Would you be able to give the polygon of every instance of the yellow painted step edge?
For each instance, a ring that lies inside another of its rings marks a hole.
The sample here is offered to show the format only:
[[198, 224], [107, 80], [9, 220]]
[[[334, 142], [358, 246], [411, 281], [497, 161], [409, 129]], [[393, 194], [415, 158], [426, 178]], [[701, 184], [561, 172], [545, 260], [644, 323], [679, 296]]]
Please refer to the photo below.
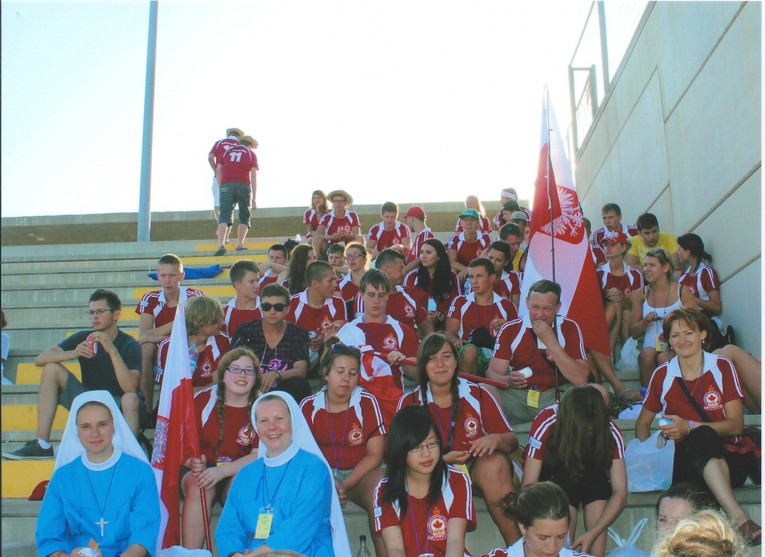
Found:
[[[12, 430], [35, 431], [37, 427], [37, 416], [38, 408], [37, 404], [3, 404], [0, 408], [0, 418], [2, 422], [2, 430], [7, 431]], [[62, 406], [57, 406], [57, 408], [52, 427], [55, 430], [64, 430], [70, 412]]]
[[[266, 250], [276, 242], [256, 241], [245, 241], [245, 246], [250, 250]], [[195, 245], [195, 251], [210, 251], [215, 252], [218, 248], [218, 243], [201, 243]], [[228, 251], [235, 251], [235, 246], [231, 248]]]
[[[27, 362], [17, 364], [16, 373], [16, 384], [29, 385], [36, 385], [40, 383], [42, 371], [43, 368], [35, 366], [34, 363]], [[81, 371], [79, 361], [68, 361], [62, 363], [77, 379], [81, 381]]]
[[16, 461], [4, 460], [1, 467], [2, 477], [2, 498], [28, 498], [32, 491], [41, 481], [48, 480], [52, 477], [55, 461], [51, 459], [49, 460], [34, 460]]

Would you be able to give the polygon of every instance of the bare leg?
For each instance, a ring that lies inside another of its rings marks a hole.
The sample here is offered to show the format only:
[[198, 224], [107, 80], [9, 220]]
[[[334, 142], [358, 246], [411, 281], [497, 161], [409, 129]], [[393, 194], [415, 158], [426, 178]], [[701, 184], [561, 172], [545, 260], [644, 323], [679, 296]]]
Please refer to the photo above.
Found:
[[651, 376], [657, 364], [656, 359], [656, 350], [652, 347], [644, 347], [640, 354], [638, 359], [640, 380], [642, 386], [647, 386]]
[[156, 352], [156, 344], [150, 343], [145, 343], [141, 345], [142, 355], [142, 364], [140, 384], [140, 390], [144, 393], [147, 410], [150, 414], [153, 410], [154, 380], [154, 364]]
[[67, 379], [69, 372], [64, 366], [58, 363], [50, 363], [43, 367], [38, 397], [38, 417], [36, 434], [37, 438], [46, 441], [50, 441], [50, 434], [58, 403], [58, 394], [65, 389]]
[[713, 352], [716, 354], [725, 357], [732, 361], [739, 375], [747, 396], [745, 402], [748, 408], [755, 413], [760, 413], [761, 403], [761, 378], [762, 368], [760, 360], [756, 359], [749, 353], [737, 346], [730, 344]]
[[[584, 514], [585, 528], [588, 530], [595, 525], [605, 509], [607, 502], [606, 500], [595, 500], [584, 507]], [[592, 545], [587, 551], [595, 557], [605, 557], [607, 535], [605, 530], [594, 541]]]
[[574, 508], [573, 506], [569, 506], [570, 512], [569, 538], [569, 541], [572, 542], [576, 539], [577, 521], [578, 515], [578, 509]]
[[481, 491], [489, 513], [499, 530], [505, 542], [509, 546], [519, 539], [521, 534], [516, 522], [505, 515], [503, 511], [498, 504], [507, 493], [514, 491], [512, 479], [512, 469], [508, 456], [498, 452], [491, 455], [483, 455], [476, 460], [472, 470], [473, 479]]
[[244, 242], [249, 229], [246, 225], [239, 224], [237, 230], [237, 247], [245, 247]]
[[137, 435], [139, 430], [140, 420], [139, 412], [140, 404], [139, 398], [137, 394], [133, 392], [123, 394], [120, 401], [121, 411], [133, 434]]
[[374, 490], [379, 481], [384, 477], [385, 473], [381, 467], [373, 470], [366, 474], [358, 484], [349, 490], [348, 495], [351, 500], [367, 512], [370, 536], [374, 545], [375, 551], [377, 557], [387, 557], [387, 553], [385, 547], [382, 536], [375, 533], [374, 524], [374, 511], [373, 506]]
[[219, 223], [217, 230], [217, 239], [219, 247], [224, 247], [226, 241], [228, 224], [224, 223]]
[[625, 390], [625, 386], [617, 377], [612, 362], [612, 358], [605, 354], [589, 349], [588, 354], [594, 362], [600, 373], [612, 386], [615, 394], [622, 394]]
[[[203, 523], [203, 517], [201, 495], [200, 490], [194, 478], [193, 474], [189, 472], [182, 478], [182, 486], [184, 497], [182, 516], [182, 533], [181, 531], [182, 544], [185, 548], [192, 549], [199, 549], [203, 547], [205, 542], [205, 531]], [[215, 486], [205, 489], [208, 515], [211, 516], [212, 502], [215, 491]]]
[[477, 347], [473, 345], [464, 346], [460, 355], [460, 370], [466, 373], [475, 374], [477, 373]]
[[738, 526], [749, 519], [745, 512], [736, 500], [730, 482], [730, 471], [727, 463], [724, 459], [714, 458], [709, 460], [703, 470], [703, 476], [706, 483], [710, 490], [726, 513], [734, 525]]

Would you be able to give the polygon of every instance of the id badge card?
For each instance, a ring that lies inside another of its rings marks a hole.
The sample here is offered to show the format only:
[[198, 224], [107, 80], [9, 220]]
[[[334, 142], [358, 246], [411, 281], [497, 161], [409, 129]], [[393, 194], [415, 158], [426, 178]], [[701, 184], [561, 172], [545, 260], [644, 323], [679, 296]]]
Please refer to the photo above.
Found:
[[527, 396], [527, 405], [532, 408], [539, 408], [539, 401], [540, 391], [533, 389], [529, 389]]
[[273, 518], [272, 509], [269, 507], [262, 507], [259, 512], [254, 539], [267, 539], [269, 536]]

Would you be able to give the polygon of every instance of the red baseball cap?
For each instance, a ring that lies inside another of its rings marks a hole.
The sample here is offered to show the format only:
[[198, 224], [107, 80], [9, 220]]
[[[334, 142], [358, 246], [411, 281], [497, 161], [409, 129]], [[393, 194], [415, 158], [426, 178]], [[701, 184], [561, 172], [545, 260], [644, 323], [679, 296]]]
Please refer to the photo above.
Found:
[[425, 220], [426, 215], [422, 207], [418, 206], [412, 206], [406, 213], [403, 217], [413, 217], [417, 218], [421, 220]]
[[602, 243], [615, 243], [628, 244], [628, 239], [626, 235], [620, 230], [616, 230], [612, 231], [606, 231], [603, 236]]

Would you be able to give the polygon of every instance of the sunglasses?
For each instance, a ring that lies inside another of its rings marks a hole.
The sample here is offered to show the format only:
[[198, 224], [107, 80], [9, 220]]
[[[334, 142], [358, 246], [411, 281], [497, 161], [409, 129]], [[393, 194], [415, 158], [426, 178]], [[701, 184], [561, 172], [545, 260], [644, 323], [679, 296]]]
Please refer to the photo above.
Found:
[[278, 312], [284, 311], [288, 306], [288, 304], [282, 303], [277, 303], [273, 304], [266, 302], [261, 303], [261, 308], [264, 312], [268, 312], [273, 309]]
[[341, 342], [337, 342], [331, 346], [329, 353], [332, 354], [351, 355], [360, 358], [361, 353], [359, 348], [354, 346], [348, 346]]

